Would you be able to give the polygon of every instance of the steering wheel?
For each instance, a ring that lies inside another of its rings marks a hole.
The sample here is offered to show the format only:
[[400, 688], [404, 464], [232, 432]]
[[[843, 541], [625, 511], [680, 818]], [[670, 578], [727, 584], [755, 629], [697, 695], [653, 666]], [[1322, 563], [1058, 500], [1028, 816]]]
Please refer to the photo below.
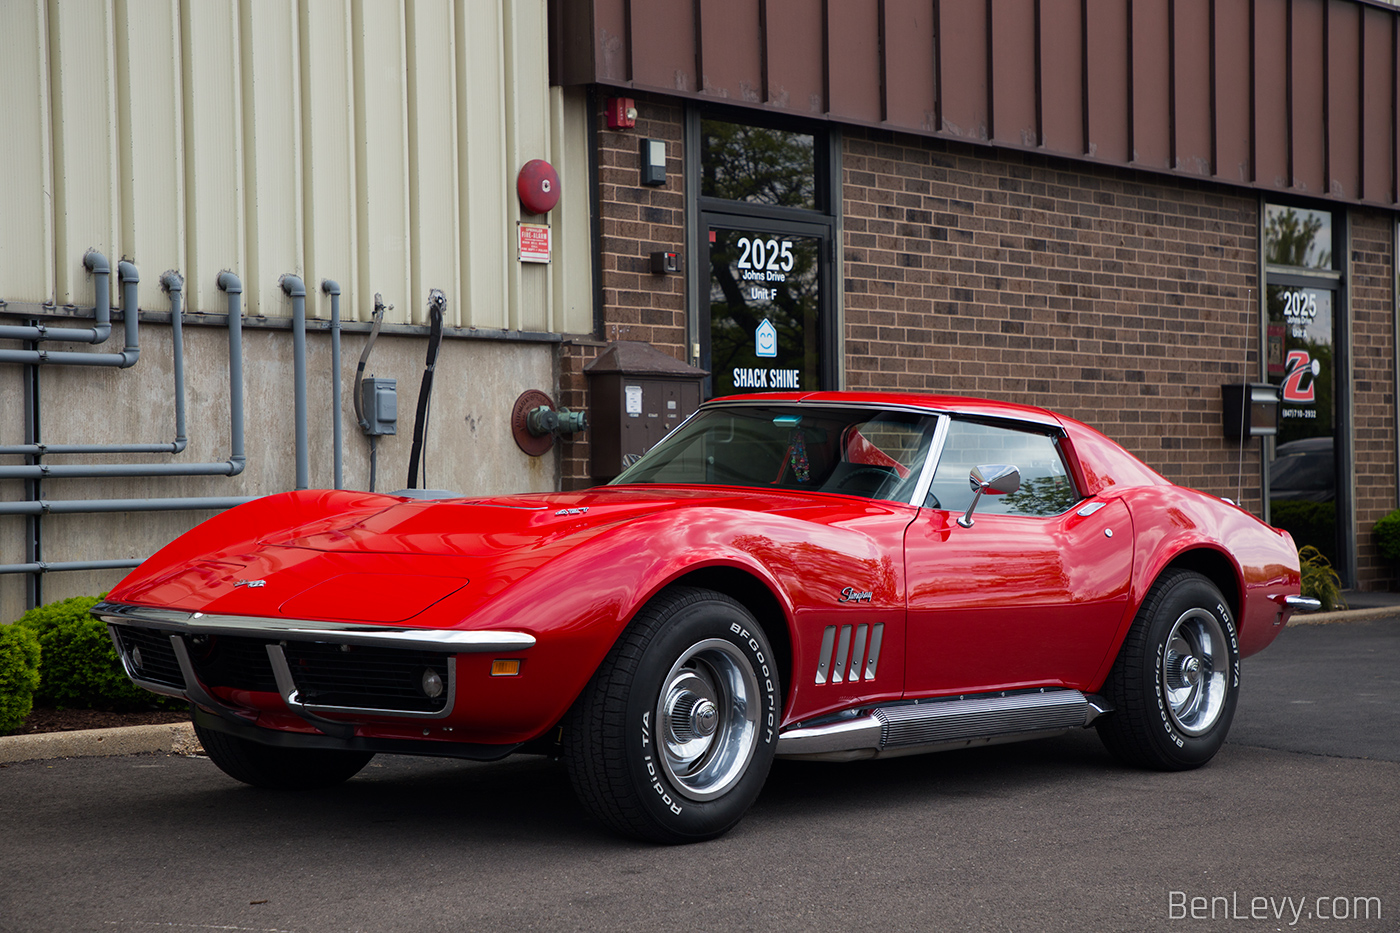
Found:
[[876, 478], [875, 483], [864, 490], [867, 495], [872, 495], [882, 487], [885, 482], [892, 478], [897, 477], [896, 471], [891, 468], [883, 466], [867, 465], [853, 470], [839, 479], [835, 485], [835, 491], [845, 491], [848, 487], [863, 481], [868, 483], [871, 476]]

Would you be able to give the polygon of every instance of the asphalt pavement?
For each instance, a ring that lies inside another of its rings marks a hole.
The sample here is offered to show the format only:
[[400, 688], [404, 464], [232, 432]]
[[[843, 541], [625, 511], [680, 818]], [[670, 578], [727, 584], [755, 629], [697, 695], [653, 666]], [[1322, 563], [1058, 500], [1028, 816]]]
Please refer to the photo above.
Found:
[[490, 765], [384, 756], [343, 787], [315, 794], [272, 794], [238, 785], [203, 759], [157, 754], [30, 761], [0, 766], [0, 929], [3, 933], [199, 931], [330, 933], [341, 931], [626, 930], [1115, 931], [1400, 930], [1400, 712], [1395, 669], [1400, 617], [1289, 628], [1269, 650], [1244, 662], [1244, 687], [1230, 740], [1209, 767], [1178, 775], [1122, 768], [1088, 731], [1031, 743], [849, 765], [779, 762], [756, 806], [734, 832], [712, 843], [664, 849], [610, 838], [581, 814], [558, 763], [524, 757]]

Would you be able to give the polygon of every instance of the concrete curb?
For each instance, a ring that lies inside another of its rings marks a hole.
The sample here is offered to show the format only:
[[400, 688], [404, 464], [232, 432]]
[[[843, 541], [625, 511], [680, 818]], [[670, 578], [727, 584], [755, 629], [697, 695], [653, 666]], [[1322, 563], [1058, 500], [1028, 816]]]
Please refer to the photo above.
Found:
[[9, 736], [0, 737], [0, 763], [7, 763], [58, 758], [112, 756], [154, 752], [159, 753], [190, 755], [203, 753], [190, 723], [146, 725]]
[[1289, 619], [1288, 626], [1361, 621], [1389, 617], [1400, 616], [1400, 605], [1379, 607], [1301, 614], [1296, 614]]

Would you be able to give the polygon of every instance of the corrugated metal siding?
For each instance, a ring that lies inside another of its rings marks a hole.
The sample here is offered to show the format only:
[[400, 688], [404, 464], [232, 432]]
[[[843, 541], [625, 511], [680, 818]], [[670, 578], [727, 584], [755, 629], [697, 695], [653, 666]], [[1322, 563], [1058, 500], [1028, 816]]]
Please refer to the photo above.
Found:
[[554, 80], [563, 85], [600, 83], [1105, 162], [1345, 201], [1397, 205], [1397, 12], [1393, 6], [1352, 0], [822, 0], [553, 0]]
[[[328, 317], [329, 303], [316, 288], [323, 277], [340, 282], [346, 319], [367, 319], [375, 291], [395, 306], [389, 321], [422, 323], [430, 287], [447, 293], [451, 326], [587, 333], [592, 327], [586, 124], [583, 94], [550, 88], [546, 71], [546, 0], [379, 0], [356, 3], [270, 0], [56, 0], [7, 0], [0, 4], [0, 86], [7, 88], [5, 179], [0, 200], [0, 301], [90, 306], [93, 286], [81, 263], [87, 248], [135, 261], [142, 270], [141, 307], [164, 309], [158, 278], [168, 268], [186, 275], [187, 310], [219, 313], [226, 307], [215, 278], [226, 268], [244, 279], [246, 313], [278, 317], [291, 313], [278, 278], [291, 272], [307, 280], [309, 313]], [[548, 217], [556, 235], [553, 265], [519, 264], [513, 244], [521, 211], [515, 193], [515, 172], [530, 158], [549, 159], [563, 177], [561, 205]]]

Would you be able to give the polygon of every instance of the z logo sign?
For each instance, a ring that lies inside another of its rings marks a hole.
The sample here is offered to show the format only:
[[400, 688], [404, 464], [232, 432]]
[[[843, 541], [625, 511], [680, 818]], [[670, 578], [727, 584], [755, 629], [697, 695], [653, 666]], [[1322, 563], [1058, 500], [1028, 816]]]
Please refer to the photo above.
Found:
[[[1287, 355], [1286, 364], [1287, 374], [1283, 383], [1282, 400], [1287, 403], [1311, 404], [1315, 402], [1315, 378], [1320, 374], [1321, 366], [1320, 361], [1311, 360], [1308, 351], [1300, 350], [1290, 350]], [[1304, 387], [1305, 377], [1308, 383]]]

